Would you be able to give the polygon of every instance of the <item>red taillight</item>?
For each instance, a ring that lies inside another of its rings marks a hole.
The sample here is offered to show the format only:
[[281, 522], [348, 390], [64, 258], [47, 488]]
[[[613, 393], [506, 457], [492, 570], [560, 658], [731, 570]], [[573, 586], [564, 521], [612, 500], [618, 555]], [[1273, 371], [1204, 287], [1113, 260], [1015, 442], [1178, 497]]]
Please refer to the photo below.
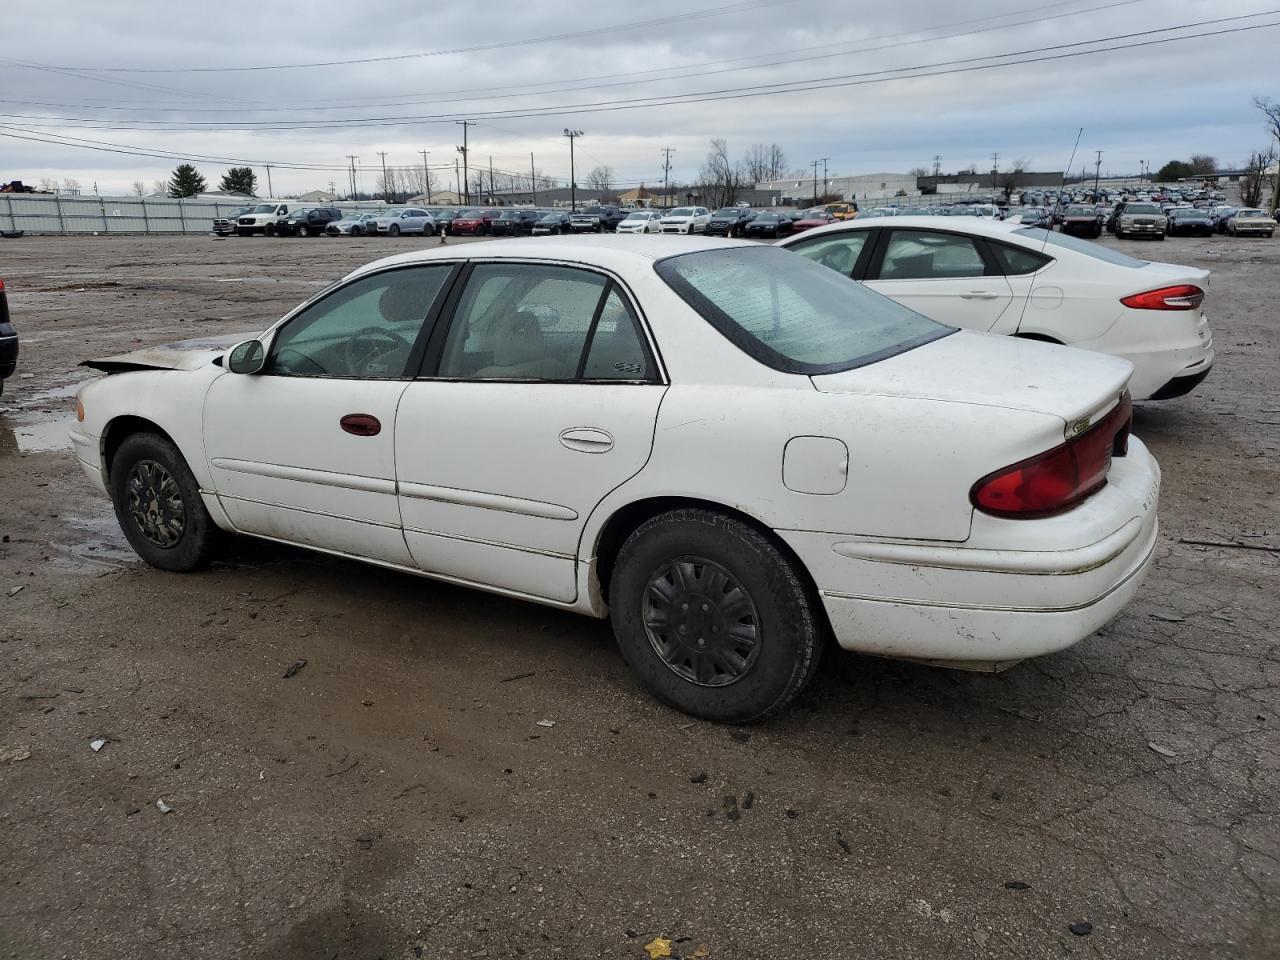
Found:
[[0, 292], [3, 292], [5, 290], [5, 286], [3, 278], [0, 278]]
[[1116, 406], [1097, 424], [1058, 447], [1001, 469], [980, 479], [971, 489], [971, 501], [979, 510], [996, 516], [1027, 519], [1045, 516], [1068, 509], [1105, 485], [1113, 456], [1126, 454], [1132, 416], [1130, 396], [1126, 390]]
[[1205, 294], [1203, 290], [1197, 286], [1188, 284], [1179, 284], [1133, 295], [1122, 299], [1121, 304], [1136, 309], [1173, 310], [1193, 310], [1199, 308], [1203, 301]]

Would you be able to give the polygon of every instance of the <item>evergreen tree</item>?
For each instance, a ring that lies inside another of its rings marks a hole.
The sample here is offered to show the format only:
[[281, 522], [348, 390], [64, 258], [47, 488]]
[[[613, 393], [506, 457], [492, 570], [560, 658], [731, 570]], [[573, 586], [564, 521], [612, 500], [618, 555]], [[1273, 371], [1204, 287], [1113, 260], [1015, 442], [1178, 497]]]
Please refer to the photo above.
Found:
[[252, 196], [256, 195], [257, 178], [251, 167], [232, 167], [222, 177], [219, 187], [222, 191], [242, 193]]
[[206, 189], [206, 181], [191, 164], [183, 163], [176, 167], [171, 177], [169, 195], [176, 198], [192, 197]]

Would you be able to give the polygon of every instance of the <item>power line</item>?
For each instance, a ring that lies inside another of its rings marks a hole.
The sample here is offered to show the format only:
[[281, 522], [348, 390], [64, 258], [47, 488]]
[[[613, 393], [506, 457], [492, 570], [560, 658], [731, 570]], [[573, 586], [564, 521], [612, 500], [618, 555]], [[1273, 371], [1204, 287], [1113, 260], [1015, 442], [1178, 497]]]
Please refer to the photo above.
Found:
[[538, 45], [545, 43], [632, 31], [647, 27], [681, 23], [728, 14], [736, 14], [759, 8], [793, 3], [797, 0], [747, 0], [718, 7], [632, 22], [549, 35], [461, 47], [375, 57], [299, 63], [240, 66], [213, 66], [161, 68], [146, 67], [50, 66], [46, 69], [112, 73], [144, 74], [203, 73], [230, 73], [286, 70], [390, 62], [494, 50], [512, 47]]
[[[567, 114], [594, 113], [740, 99], [882, 83], [890, 81], [957, 74], [1165, 44], [1178, 41], [1231, 34], [1278, 26], [1280, 21], [1152, 39], [1082, 50], [1078, 48], [1278, 14], [1280, 8], [1253, 14], [1219, 18], [1075, 42], [932, 63], [847, 74], [670, 95], [529, 108], [506, 108], [472, 114], [499, 119], [520, 119]], [[234, 126], [225, 121], [189, 121], [177, 126], [175, 121], [133, 121], [147, 126], [104, 125], [109, 121], [80, 117], [35, 117], [23, 114], [4, 114], [0, 116], [26, 120], [49, 120], [90, 125], [90, 129], [126, 130], [149, 129], [176, 131], [223, 130], [302, 130], [373, 126], [392, 126], [451, 121], [459, 115], [446, 113], [395, 117], [357, 117], [311, 121], [249, 121]], [[1026, 56], [1051, 51], [1071, 51], [1041, 56]], [[1003, 63], [978, 63], [989, 60], [1007, 60]], [[906, 76], [883, 76], [887, 74], [910, 74]]]
[[[647, 79], [644, 83], [657, 83], [840, 57], [866, 52], [875, 52], [1040, 23], [1134, 4], [1146, 0], [1119, 0], [1108, 4], [1048, 16], [1025, 19], [975, 30], [916, 38], [893, 44], [868, 45], [866, 40], [859, 41], [863, 46], [807, 57], [796, 57], [793, 53], [849, 46], [852, 41], [801, 48], [786, 52], [782, 58], [719, 70], [680, 73]], [[582, 90], [635, 85], [634, 80], [602, 84], [597, 80], [645, 76], [659, 71], [647, 70], [581, 78], [563, 82], [575, 85], [537, 91], [523, 89], [511, 94], [512, 87], [500, 86], [441, 91], [446, 94], [500, 92], [505, 98], [538, 96]], [[28, 105], [123, 111], [128, 110], [160, 111], [177, 110], [187, 113], [244, 113], [244, 107], [199, 108], [173, 104], [154, 106], [143, 105], [106, 105], [87, 103], [71, 104], [46, 101], [28, 101], [0, 98], [0, 102]], [[327, 99], [321, 109], [344, 109], [361, 106], [405, 106], [422, 103], [443, 104], [491, 100], [495, 97], [464, 97], [444, 100], [434, 96], [427, 99], [411, 99], [369, 98], [346, 101]], [[745, 59], [760, 60], [764, 55], [757, 55], [693, 64], [689, 68], [738, 62]], [[277, 105], [252, 112], [289, 112], [315, 108]], [[945, 25], [941, 29], [996, 19], [989, 16]], [[1062, 2], [1032, 8], [1028, 11], [1060, 7]], [[896, 33], [870, 39], [892, 39], [906, 34]], [[679, 68], [661, 68], [665, 71]]]

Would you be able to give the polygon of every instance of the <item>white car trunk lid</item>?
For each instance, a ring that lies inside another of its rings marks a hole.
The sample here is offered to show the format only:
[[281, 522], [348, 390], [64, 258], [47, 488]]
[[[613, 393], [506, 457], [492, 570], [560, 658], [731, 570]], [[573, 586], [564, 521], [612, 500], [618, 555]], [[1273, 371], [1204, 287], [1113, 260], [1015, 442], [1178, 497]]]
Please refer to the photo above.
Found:
[[1094, 417], [1112, 406], [1127, 384], [1134, 367], [1123, 359], [1031, 340], [961, 331], [893, 357], [844, 372], [814, 376], [813, 383], [822, 392], [908, 397], [1036, 412], [1062, 418], [1065, 424], [1074, 424], [1084, 417]]

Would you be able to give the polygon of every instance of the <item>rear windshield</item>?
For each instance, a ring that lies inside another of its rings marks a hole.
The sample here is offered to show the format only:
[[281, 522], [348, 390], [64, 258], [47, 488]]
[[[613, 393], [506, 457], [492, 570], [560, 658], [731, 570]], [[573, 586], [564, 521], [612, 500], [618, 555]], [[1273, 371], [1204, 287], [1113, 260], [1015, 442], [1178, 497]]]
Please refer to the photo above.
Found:
[[793, 252], [767, 245], [695, 252], [660, 260], [655, 268], [664, 281], [712, 326], [751, 356], [776, 370], [813, 375], [851, 369], [894, 355], [955, 332], [955, 328], [935, 323], [837, 272]]
[[1014, 231], [1014, 235], [1028, 238], [1037, 244], [1042, 244], [1046, 242], [1050, 245], [1068, 249], [1111, 264], [1136, 268], [1148, 266], [1148, 262], [1127, 255], [1111, 248], [1066, 234], [1051, 232], [1039, 227], [1026, 227]]

